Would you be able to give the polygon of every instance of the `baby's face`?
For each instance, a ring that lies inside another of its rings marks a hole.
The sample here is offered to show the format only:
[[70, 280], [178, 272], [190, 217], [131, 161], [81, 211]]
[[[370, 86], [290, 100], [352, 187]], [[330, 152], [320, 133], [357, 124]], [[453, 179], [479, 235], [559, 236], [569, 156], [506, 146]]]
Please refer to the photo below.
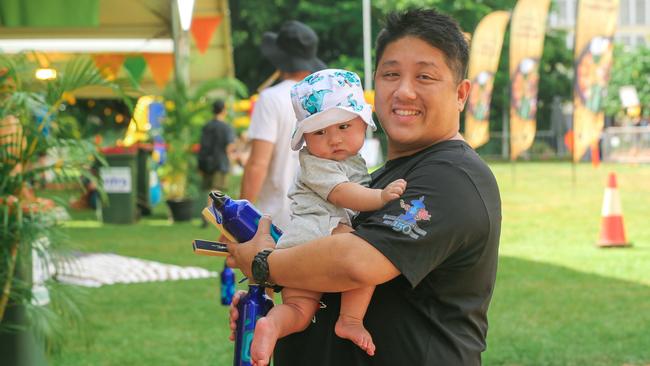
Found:
[[324, 129], [304, 134], [305, 143], [310, 153], [315, 156], [326, 159], [340, 161], [344, 160], [351, 156], [356, 155], [363, 145], [365, 139], [366, 123], [359, 117], [345, 122], [332, 125]]

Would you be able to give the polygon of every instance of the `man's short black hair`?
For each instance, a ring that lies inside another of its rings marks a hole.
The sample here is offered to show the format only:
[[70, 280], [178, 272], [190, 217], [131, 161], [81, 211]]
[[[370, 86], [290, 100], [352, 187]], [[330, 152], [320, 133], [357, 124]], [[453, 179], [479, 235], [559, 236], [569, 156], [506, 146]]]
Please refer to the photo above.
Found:
[[469, 56], [469, 50], [468, 43], [457, 22], [449, 16], [440, 13], [433, 9], [411, 9], [404, 12], [392, 12], [386, 18], [384, 27], [377, 36], [375, 70], [388, 44], [407, 36], [417, 37], [443, 52], [446, 57], [448, 66], [455, 74], [458, 82], [465, 78]]
[[213, 102], [212, 107], [212, 111], [214, 115], [219, 114], [224, 110], [225, 106], [225, 104], [223, 100], [217, 100]]

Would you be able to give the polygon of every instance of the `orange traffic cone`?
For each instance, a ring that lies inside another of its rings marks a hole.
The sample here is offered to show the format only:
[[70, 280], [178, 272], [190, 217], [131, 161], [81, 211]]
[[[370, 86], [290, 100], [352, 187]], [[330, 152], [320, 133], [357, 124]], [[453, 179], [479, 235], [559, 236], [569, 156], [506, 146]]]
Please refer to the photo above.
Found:
[[610, 172], [608, 185], [605, 190], [602, 208], [602, 222], [600, 236], [598, 243], [598, 247], [626, 247], [631, 245], [626, 240], [625, 236], [622, 212], [622, 208], [617, 187], [616, 175]]

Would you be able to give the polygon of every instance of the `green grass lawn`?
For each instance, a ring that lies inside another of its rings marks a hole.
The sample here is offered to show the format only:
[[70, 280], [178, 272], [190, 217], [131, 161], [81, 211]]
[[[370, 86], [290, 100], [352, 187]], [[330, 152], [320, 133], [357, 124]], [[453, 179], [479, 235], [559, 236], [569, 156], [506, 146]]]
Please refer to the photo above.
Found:
[[[490, 322], [487, 350], [484, 355], [484, 365], [650, 365], [650, 223], [650, 165], [603, 165], [597, 168], [584, 164], [577, 166], [574, 176], [570, 163], [493, 163], [492, 167], [500, 184], [503, 204], [503, 222], [497, 283], [489, 314]], [[84, 308], [87, 320], [85, 332], [69, 329], [65, 346], [50, 358], [53, 365], [228, 365], [232, 363], [232, 344], [228, 341], [227, 308], [219, 305], [217, 279], [107, 286], [86, 291]], [[193, 255], [190, 241], [195, 238], [217, 238], [214, 229], [200, 229], [198, 220], [183, 224], [169, 224], [163, 207], [158, 207], [153, 217], [141, 220], [138, 224], [125, 226], [103, 225], [89, 219], [89, 214], [74, 214], [75, 219], [66, 228], [75, 249], [90, 252], [110, 252], [173, 264], [198, 266], [215, 271], [221, 270], [223, 260]], [[610, 171], [617, 172], [627, 234], [634, 247], [625, 249], [603, 249], [595, 247], [600, 227], [600, 212], [607, 176]]]

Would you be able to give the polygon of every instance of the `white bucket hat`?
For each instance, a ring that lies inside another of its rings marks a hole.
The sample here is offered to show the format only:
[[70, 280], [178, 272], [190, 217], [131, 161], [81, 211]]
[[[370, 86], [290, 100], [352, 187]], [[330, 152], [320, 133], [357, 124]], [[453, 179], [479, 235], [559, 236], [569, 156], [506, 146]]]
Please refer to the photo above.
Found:
[[353, 72], [337, 69], [327, 69], [313, 73], [291, 88], [291, 99], [297, 119], [296, 126], [291, 141], [292, 150], [299, 150], [304, 143], [303, 134], [320, 130], [334, 124], [341, 123], [359, 117], [374, 131], [376, 126], [372, 118], [372, 107], [365, 100], [360, 78]]

